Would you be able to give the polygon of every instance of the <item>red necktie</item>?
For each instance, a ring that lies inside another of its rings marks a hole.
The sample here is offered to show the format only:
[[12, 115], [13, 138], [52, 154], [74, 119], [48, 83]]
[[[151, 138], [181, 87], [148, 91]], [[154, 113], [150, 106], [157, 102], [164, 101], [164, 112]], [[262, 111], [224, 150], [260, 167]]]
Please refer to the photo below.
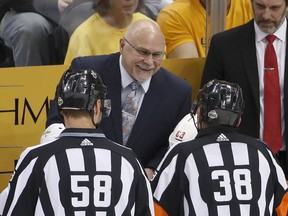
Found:
[[268, 42], [265, 53], [264, 64], [264, 131], [263, 136], [264, 140], [272, 150], [274, 154], [278, 153], [281, 148], [282, 144], [281, 118], [280, 88], [278, 70], [277, 58], [273, 44], [276, 37], [275, 35], [268, 35], [266, 38]]

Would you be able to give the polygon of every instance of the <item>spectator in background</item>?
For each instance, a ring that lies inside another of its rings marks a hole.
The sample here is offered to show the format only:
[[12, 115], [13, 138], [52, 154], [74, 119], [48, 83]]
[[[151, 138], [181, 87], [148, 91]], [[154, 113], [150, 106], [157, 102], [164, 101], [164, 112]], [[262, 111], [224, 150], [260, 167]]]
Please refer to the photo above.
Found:
[[159, 13], [162, 9], [174, 1], [172, 0], [145, 0], [145, 14], [155, 21], [157, 20], [157, 17]]
[[[165, 35], [166, 43], [167, 58], [182, 58], [205, 57], [206, 53], [206, 9], [205, 11], [206, 4], [206, 0], [177, 0], [160, 11], [158, 15], [157, 22]], [[227, 29], [238, 26], [247, 22], [252, 19], [253, 16], [251, 4], [250, 0], [227, 0], [227, 5], [226, 28]]]
[[143, 14], [138, 12], [143, 6], [143, 0], [135, 0], [131, 1], [121, 0], [95, 0], [93, 7], [95, 10], [95, 14], [91, 16], [76, 29], [72, 35], [70, 39], [64, 63], [65, 64], [69, 65], [74, 58], [79, 56], [100, 55], [114, 53], [119, 51], [119, 41], [125, 34], [129, 26], [136, 21], [142, 19], [150, 19]]
[[33, 215], [37, 216], [44, 215], [70, 216], [75, 215], [117, 215], [154, 216], [153, 200], [150, 185], [145, 173], [133, 151], [117, 144], [107, 139], [99, 126], [101, 119], [109, 116], [111, 103], [107, 98], [107, 89], [100, 77], [94, 70], [68, 70], [63, 75], [58, 85], [57, 98], [59, 98], [57, 106], [64, 118], [66, 128], [55, 141], [27, 148], [21, 155], [14, 173], [8, 187], [0, 194], [0, 215]]
[[[168, 147], [168, 138], [179, 121], [190, 111], [191, 103], [191, 87], [187, 82], [171, 73], [161, 67], [161, 62], [164, 54], [165, 46], [165, 39], [163, 34], [155, 22], [147, 19], [141, 19], [130, 25], [125, 35], [120, 41], [120, 53], [116, 53], [108, 55], [92, 56], [82, 57], [76, 58], [72, 61], [71, 68], [86, 69], [92, 69], [97, 71], [103, 80], [109, 91], [108, 97], [113, 101], [111, 115], [100, 123], [107, 138], [131, 148], [137, 154], [149, 177], [153, 176], [153, 171], [158, 165]], [[134, 94], [128, 94], [132, 97], [131, 101], [137, 96], [139, 101], [137, 106], [134, 107], [136, 113], [129, 112], [125, 109], [127, 94], [131, 85], [135, 81], [140, 84], [138, 88], [139, 92]], [[51, 103], [46, 125], [48, 130], [55, 123], [61, 122], [56, 106], [57, 98]], [[125, 127], [124, 123], [127, 117], [129, 122], [135, 122], [132, 127], [130, 132], [123, 133]]]
[[[212, 37], [210, 46], [202, 76], [201, 86], [213, 79], [220, 79], [238, 83], [241, 86], [246, 104], [245, 110], [239, 130], [242, 133], [265, 141], [273, 150], [283, 169], [288, 180], [288, 98], [288, 65], [287, 42], [287, 19], [285, 16], [288, 4], [288, 0], [251, 0], [254, 14], [254, 19], [246, 24], [230, 30], [217, 34]], [[273, 58], [269, 57], [267, 63], [265, 60], [265, 54], [268, 41], [267, 35], [276, 36], [272, 44], [275, 49], [276, 57], [276, 61], [273, 67], [265, 65]], [[266, 111], [270, 108], [265, 105], [273, 105], [278, 104], [276, 111]], [[273, 98], [273, 101], [268, 100]]]
[[67, 50], [68, 44], [71, 36], [77, 27], [92, 15], [96, 12], [94, 11], [93, 7], [93, 4], [94, 0], [73, 0], [63, 11], [60, 18], [59, 22], [55, 30], [54, 37], [55, 54], [57, 59], [60, 64], [63, 64]]
[[6, 12], [1, 22], [0, 29], [0, 38], [5, 41], [5, 45], [11, 49], [15, 64], [15, 66], [32, 66], [41, 65], [62, 64], [64, 60], [63, 49], [67, 50], [68, 41], [66, 42], [77, 26], [94, 13], [92, 6], [92, 0], [59, 0], [55, 1], [37, 0], [1, 0], [0, 5], [1, 9], [5, 9]]
[[194, 140], [174, 145], [165, 156], [156, 172], [151, 184], [155, 201], [155, 216], [161, 216], [165, 215], [182, 216], [186, 215], [193, 216], [220, 216], [243, 215], [287, 216], [288, 210], [288, 189], [284, 174], [269, 148], [262, 141], [238, 133], [237, 129], [240, 123], [244, 107], [244, 102], [241, 89], [238, 84], [218, 80], [214, 80], [207, 83], [199, 92], [197, 99], [197, 104], [191, 115], [197, 114], [197, 125], [199, 132]]
[[11, 0], [5, 0], [1, 2], [1, 6], [9, 9], [2, 18], [0, 28], [0, 36], [4, 41], [6, 46], [10, 48], [12, 51], [15, 66], [31, 66], [55, 64], [57, 60], [55, 59], [53, 47], [53, 38], [54, 30], [60, 17], [61, 13], [64, 9], [72, 0], [59, 0], [54, 3], [43, 0], [34, 0], [36, 1], [29, 0], [25, 1]]

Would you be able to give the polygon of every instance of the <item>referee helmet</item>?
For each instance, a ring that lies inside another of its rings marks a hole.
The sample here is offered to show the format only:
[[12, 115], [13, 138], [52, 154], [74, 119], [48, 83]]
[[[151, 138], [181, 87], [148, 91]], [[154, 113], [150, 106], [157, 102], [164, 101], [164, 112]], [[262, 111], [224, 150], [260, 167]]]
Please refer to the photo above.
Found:
[[244, 108], [244, 104], [245, 104], [243, 99], [242, 90], [239, 85], [235, 83], [231, 83], [226, 81], [214, 79], [207, 83], [199, 92], [197, 97], [197, 101], [193, 110], [191, 114], [195, 114], [198, 107], [200, 107], [200, 121], [203, 121], [209, 124], [221, 124], [233, 126], [237, 125], [238, 121], [243, 113]]
[[78, 70], [68, 69], [63, 75], [61, 79], [57, 88], [57, 104], [59, 110], [86, 110], [91, 113], [98, 99], [100, 99], [102, 104], [101, 108], [103, 113], [103, 117], [109, 116], [111, 109], [111, 100], [106, 98], [107, 94], [107, 87], [103, 83], [101, 78], [95, 71], [91, 70]]

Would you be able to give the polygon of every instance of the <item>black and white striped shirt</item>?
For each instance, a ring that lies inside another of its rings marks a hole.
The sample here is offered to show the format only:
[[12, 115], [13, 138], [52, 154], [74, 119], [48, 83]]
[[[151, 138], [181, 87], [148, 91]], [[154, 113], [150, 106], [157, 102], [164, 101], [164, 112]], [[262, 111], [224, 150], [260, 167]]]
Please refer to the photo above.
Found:
[[1, 196], [7, 196], [3, 211], [3, 215], [30, 215], [42, 216], [40, 215], [77, 216], [139, 215], [154, 215], [153, 200], [150, 184], [146, 177], [142, 167], [131, 150], [125, 147], [116, 144], [106, 139], [104, 135], [100, 130], [90, 129], [65, 129], [56, 141], [28, 148], [21, 155], [14, 173], [7, 189]]
[[178, 144], [168, 152], [159, 166], [159, 170], [152, 182], [152, 188], [155, 201], [155, 209], [156, 215], [173, 215], [182, 216], [186, 215], [209, 216], [227, 216], [231, 215], [236, 216], [269, 216], [277, 211], [279, 216], [287, 216], [288, 204], [288, 197], [287, 186], [284, 174], [271, 152], [266, 145], [258, 140], [242, 135], [227, 127], [219, 127], [221, 128], [207, 129], [200, 131], [195, 140]]

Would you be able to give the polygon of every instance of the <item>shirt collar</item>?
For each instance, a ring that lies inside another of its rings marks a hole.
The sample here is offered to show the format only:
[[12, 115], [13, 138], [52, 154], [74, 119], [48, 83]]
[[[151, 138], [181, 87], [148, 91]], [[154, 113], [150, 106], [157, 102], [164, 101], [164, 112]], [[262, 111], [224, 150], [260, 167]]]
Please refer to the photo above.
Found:
[[[286, 35], [287, 23], [287, 19], [285, 18], [283, 23], [281, 25], [277, 30], [277, 31], [273, 33], [275, 36], [283, 42], [286, 42]], [[254, 20], [255, 34], [255, 38], [256, 42], [262, 41], [268, 34], [269, 36], [269, 34], [262, 31], [260, 29]]]
[[209, 135], [219, 133], [225, 133], [236, 132], [237, 128], [232, 126], [226, 125], [220, 125], [216, 126], [210, 126], [204, 129], [199, 130], [198, 135], [197, 133], [196, 138], [199, 138], [200, 137]]
[[[121, 79], [122, 88], [125, 89], [131, 82], [135, 81], [129, 74], [126, 70], [122, 64], [122, 55], [120, 55], [119, 62], [120, 67]], [[143, 82], [139, 82], [143, 89], [145, 93], [147, 92], [150, 85], [151, 79], [150, 77], [149, 79]]]

